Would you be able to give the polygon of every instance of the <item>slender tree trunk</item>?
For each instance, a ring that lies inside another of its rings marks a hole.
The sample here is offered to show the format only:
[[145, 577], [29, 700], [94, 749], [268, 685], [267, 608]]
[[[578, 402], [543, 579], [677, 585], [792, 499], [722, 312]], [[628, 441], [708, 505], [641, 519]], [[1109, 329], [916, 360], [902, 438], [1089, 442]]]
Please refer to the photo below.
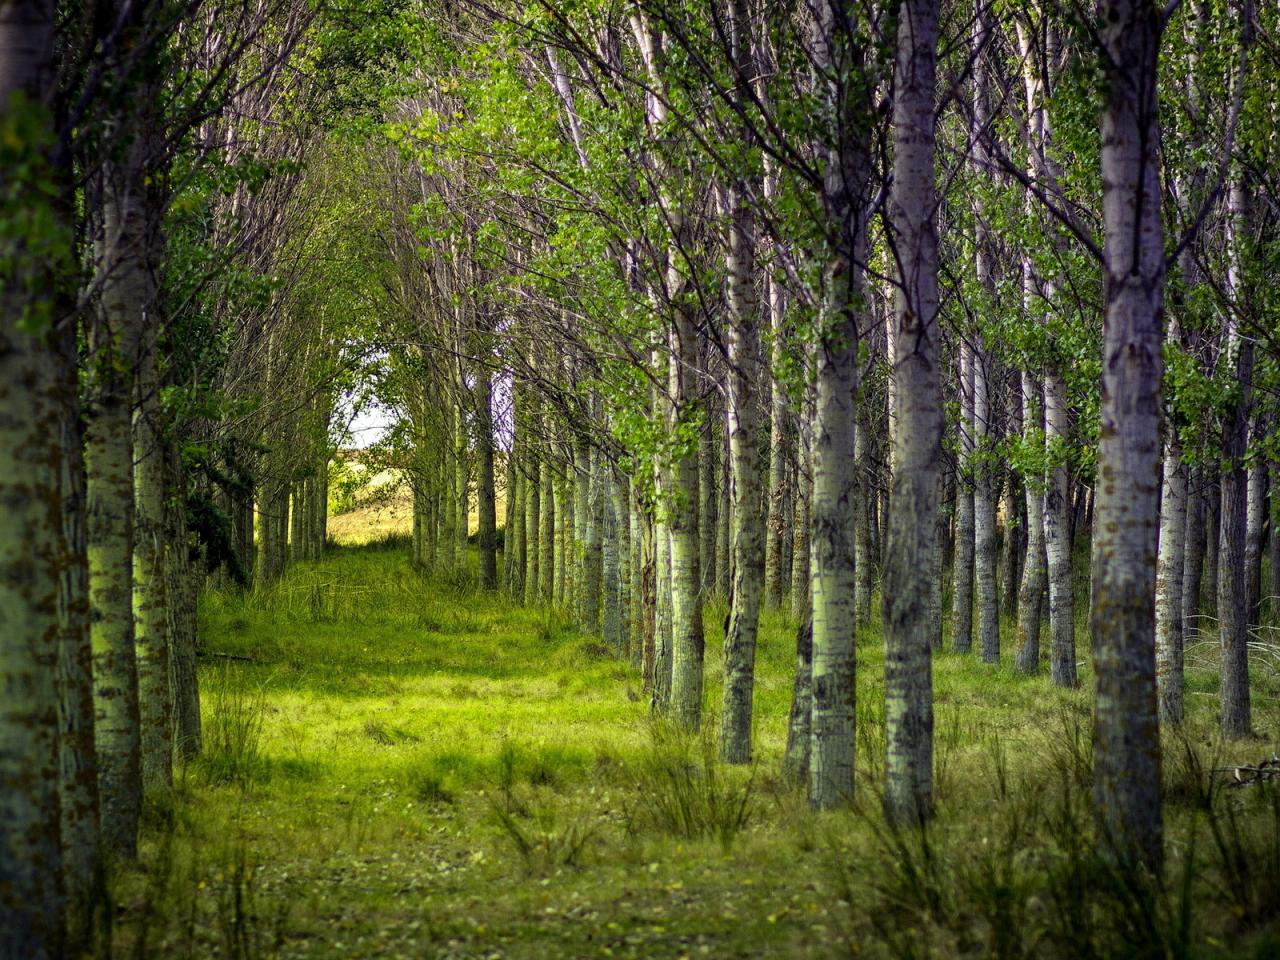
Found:
[[[454, 505], [457, 499], [455, 489], [457, 472], [453, 463], [453, 455], [441, 459], [437, 499], [438, 515], [438, 544], [437, 551], [442, 570], [450, 575], [454, 572], [459, 559], [457, 555], [456, 516]], [[442, 438], [442, 447], [446, 446], [452, 448], [452, 441]]]
[[796, 669], [791, 706], [788, 720], [787, 737], [784, 756], [784, 775], [789, 781], [798, 785], [808, 784], [810, 775], [812, 692], [812, 625], [806, 619], [796, 630]]
[[1142, 863], [1158, 875], [1161, 863], [1160, 754], [1154, 650], [1155, 577], [1160, 491], [1159, 479], [1163, 293], [1165, 276], [1158, 146], [1160, 142], [1156, 88], [1160, 11], [1144, 0], [1103, 0], [1100, 27], [1106, 83], [1102, 122], [1102, 178], [1104, 186], [1105, 284], [1104, 345], [1096, 523], [1093, 538], [1093, 606], [1090, 619], [1097, 684], [1094, 732], [1094, 792], [1104, 836], [1113, 854], [1122, 860]]
[[540, 460], [533, 452], [532, 437], [527, 437], [522, 446], [523, 456], [524, 512], [524, 542], [523, 603], [532, 606], [538, 602], [544, 530], [541, 518], [542, 500]]
[[813, 59], [818, 73], [819, 97], [836, 119], [835, 142], [821, 149], [828, 260], [824, 265], [825, 295], [816, 360], [816, 399], [813, 425], [811, 578], [813, 636], [810, 801], [818, 810], [845, 804], [852, 798], [855, 748], [855, 589], [853, 501], [859, 494], [854, 460], [855, 402], [858, 386], [859, 327], [863, 311], [869, 148], [864, 130], [870, 95], [861, 76], [862, 52], [849, 35], [851, 11], [830, 1], [819, 4], [815, 17]]
[[718, 496], [716, 480], [719, 470], [719, 453], [720, 443], [716, 423], [721, 418], [717, 412], [708, 411], [699, 439], [699, 515], [700, 519], [699, 542], [699, 563], [704, 593], [710, 595], [716, 592], [717, 572]]
[[[137, 382], [138, 409], [133, 424], [133, 453], [135, 465], [134, 591], [133, 601], [139, 684], [143, 789], [171, 787], [174, 746], [174, 703], [172, 683], [172, 656], [166, 570], [166, 504], [168, 487], [164, 457], [164, 427], [160, 422], [159, 383], [156, 371], [156, 338], [153, 330], [144, 338]], [[282, 506], [287, 505], [287, 488], [282, 493]]]
[[975, 503], [973, 483], [973, 453], [976, 433], [974, 422], [974, 354], [968, 338], [962, 337], [960, 344], [960, 384], [959, 465], [957, 481], [956, 530], [953, 575], [952, 648], [960, 654], [971, 651], [975, 547]]
[[[745, 184], [735, 183], [730, 192], [731, 218], [728, 255], [729, 367], [728, 429], [730, 442], [733, 500], [732, 531], [733, 580], [724, 649], [724, 693], [720, 746], [722, 759], [731, 763], [749, 763], [752, 758], [752, 718], [756, 648], [762, 592], [769, 563], [769, 549], [774, 550], [770, 602], [781, 603], [781, 588], [779, 571], [782, 445], [777, 441], [770, 446], [776, 467], [771, 473], [771, 491], [768, 548], [766, 544], [758, 427], [763, 407], [759, 393], [764, 382], [760, 341], [760, 314], [755, 289], [755, 255], [756, 231]], [[755, 79], [746, 0], [735, 0], [733, 5], [735, 58], [741, 83], [749, 86]]]
[[611, 465], [603, 469], [602, 483], [607, 485], [607, 501], [605, 505], [603, 536], [603, 606], [602, 635], [604, 643], [620, 658], [625, 652], [625, 610], [627, 595], [624, 570], [627, 564], [628, 540], [626, 533], [628, 523], [625, 484]]
[[1071, 507], [1068, 466], [1060, 461], [1059, 446], [1067, 441], [1069, 426], [1065, 381], [1057, 370], [1049, 368], [1045, 378], [1046, 441], [1051, 459], [1048, 469], [1045, 503], [1044, 534], [1048, 573], [1051, 680], [1056, 687], [1074, 687], [1078, 684], [1075, 643], [1073, 567], [1071, 553], [1070, 520]]
[[640, 669], [646, 678], [646, 689], [652, 673], [645, 673], [646, 664], [651, 666], [651, 660], [645, 657], [651, 645], [652, 629], [652, 605], [649, 601], [652, 592], [653, 572], [651, 560], [652, 540], [650, 525], [641, 505], [639, 487], [631, 482], [628, 500], [629, 507], [631, 556], [629, 644], [629, 660], [632, 667]]
[[505, 514], [503, 530], [503, 580], [507, 594], [516, 603], [522, 602], [524, 591], [524, 573], [527, 562], [527, 542], [525, 538], [525, 485], [523, 473], [524, 463], [516, 464], [521, 460], [522, 432], [519, 422], [519, 405], [513, 391], [512, 408], [513, 440], [506, 457], [505, 482]]
[[672, 662], [671, 559], [669, 526], [660, 509], [653, 525], [656, 600], [655, 605], [654, 645], [652, 679], [652, 695], [653, 709], [659, 713], [666, 713], [671, 703]]
[[[1249, 406], [1254, 364], [1253, 339], [1241, 333], [1239, 321], [1233, 312], [1228, 315], [1226, 356], [1239, 394], [1223, 423], [1223, 449], [1225, 468], [1221, 478], [1221, 510], [1217, 592], [1217, 611], [1220, 633], [1221, 665], [1220, 684], [1222, 732], [1229, 737], [1247, 736], [1251, 731], [1248, 636], [1250, 616], [1246, 566], [1248, 494], [1248, 471], [1244, 462], [1248, 443]], [[1228, 284], [1236, 301], [1246, 297], [1242, 247], [1246, 242], [1248, 213], [1244, 188], [1238, 178], [1232, 186], [1229, 199], [1231, 260], [1228, 272]]]
[[469, 568], [468, 557], [470, 494], [470, 467], [466, 417], [462, 404], [466, 395], [466, 386], [459, 371], [459, 403], [454, 412], [454, 502], [452, 506], [454, 513], [453, 532], [455, 539], [455, 561], [459, 569], [465, 571]]
[[[554, 564], [554, 602], [563, 607], [566, 603], [566, 583], [573, 522], [573, 499], [571, 495], [571, 480], [566, 476], [561, 476], [556, 480], [554, 510], [556, 526]], [[566, 472], [572, 470], [572, 459], [567, 459], [563, 467]]]
[[865, 395], [859, 399], [855, 429], [855, 449], [854, 458], [860, 473], [859, 487], [863, 493], [856, 498], [854, 506], [855, 604], [858, 622], [861, 626], [870, 623], [873, 585], [873, 560], [870, 525], [870, 516], [873, 510], [870, 492], [873, 488], [871, 461], [871, 430]]
[[730, 432], [727, 422], [727, 410], [721, 420], [721, 431], [720, 468], [718, 472], [716, 526], [716, 594], [727, 600], [730, 593], [732, 576], [731, 559], [731, 537], [732, 501], [730, 475], [732, 456], [730, 448]]
[[1202, 564], [1202, 588], [1199, 597], [1202, 619], [1205, 615], [1210, 620], [1216, 620], [1218, 612], [1217, 592], [1219, 580], [1219, 552], [1221, 533], [1221, 514], [1222, 480], [1220, 470], [1212, 466], [1207, 477], [1202, 498], [1205, 520], [1204, 557]]
[[[1244, 566], [1247, 621], [1251, 626], [1260, 623], [1261, 572], [1264, 532], [1266, 517], [1266, 463], [1256, 463], [1248, 468], [1247, 489], [1246, 528]], [[1265, 432], [1258, 423], [1255, 427], [1255, 435], [1265, 436]]]
[[1199, 617], [1205, 547], [1205, 515], [1203, 491], [1204, 473], [1200, 468], [1189, 468], [1187, 483], [1187, 508], [1186, 513], [1181, 617], [1183, 626], [1184, 639], [1199, 632]]
[[476, 464], [478, 471], [477, 483], [478, 539], [481, 585], [487, 589], [496, 589], [498, 585], [496, 542], [496, 498], [494, 460], [494, 440], [492, 416], [492, 384], [488, 371], [481, 367], [475, 376], [476, 416]]
[[68, 324], [64, 332], [55, 337], [59, 391], [56, 398], [62, 414], [60, 490], [61, 516], [65, 553], [60, 569], [58, 669], [61, 834], [64, 886], [69, 904], [68, 927], [71, 945], [83, 947], [91, 942], [93, 902], [102, 877], [97, 756], [95, 747], [93, 686], [88, 577], [84, 443], [80, 419], [79, 376], [75, 326]]
[[[975, 551], [974, 570], [978, 644], [982, 661], [989, 663], [999, 663], [1000, 651], [997, 594], [997, 548], [994, 486], [991, 469], [985, 465], [985, 458], [989, 456], [993, 442], [993, 408], [990, 395], [990, 379], [992, 360], [980, 345], [975, 352], [974, 373], [974, 414], [979, 464], [975, 467], [974, 494]], [[979, 274], [983, 275], [987, 257], [979, 250]], [[991, 282], [988, 274], [983, 285]]]
[[[779, 377], [770, 377], [769, 412], [770, 416], [768, 520], [765, 547], [764, 575], [767, 603], [771, 608], [781, 607], [783, 595], [783, 553], [786, 523], [785, 503], [786, 499], [787, 456], [790, 440], [788, 436], [785, 388]], [[771, 369], [778, 369], [783, 355], [782, 287], [770, 278], [765, 278], [772, 331], [772, 358]], [[748, 279], [748, 285], [754, 290], [754, 279]]]
[[[103, 178], [101, 238], [98, 243], [96, 272], [102, 279], [99, 311], [90, 317], [89, 345], [92, 383], [85, 448], [88, 504], [87, 524], [95, 705], [95, 738], [98, 752], [102, 840], [108, 854], [130, 860], [135, 854], [142, 795], [141, 738], [138, 671], [133, 614], [134, 472], [132, 433], [133, 370], [137, 361], [139, 334], [134, 305], [149, 303], [150, 290], [141, 253], [147, 237], [142, 192], [130, 188], [127, 168], [142, 163], [136, 154], [109, 168]], [[142, 149], [136, 138], [132, 153]]]
[[601, 630], [603, 603], [603, 530], [607, 480], [601, 452], [598, 447], [592, 447], [588, 459], [589, 474], [588, 511], [584, 549], [584, 628], [593, 635], [600, 635]]
[[1273, 460], [1270, 464], [1270, 534], [1269, 551], [1270, 577], [1267, 595], [1270, 616], [1274, 619], [1280, 620], [1280, 460]]
[[[589, 586], [588, 529], [591, 519], [590, 500], [591, 494], [590, 449], [585, 437], [580, 435], [575, 442], [573, 450], [573, 496], [572, 559], [570, 563], [566, 590], [572, 590], [571, 604], [580, 629], [589, 634], [594, 632], [598, 622], [598, 591], [593, 592]], [[593, 609], [593, 600], [597, 605]]]
[[[798, 623], [807, 623], [811, 617], [811, 548], [813, 480], [810, 435], [807, 429], [798, 430], [797, 445], [797, 474], [795, 488], [792, 552], [791, 610], [792, 620]], [[813, 423], [813, 390], [809, 387], [805, 392], [805, 423]]]
[[1161, 723], [1179, 725], [1183, 718], [1184, 650], [1182, 599], [1187, 498], [1186, 466], [1181, 462], [1181, 445], [1172, 425], [1165, 446], [1156, 578], [1155, 630], [1156, 634], [1156, 671]]
[[[1028, 535], [1025, 561], [1018, 599], [1017, 634], [1018, 651], [1016, 665], [1019, 672], [1030, 674], [1039, 671], [1041, 614], [1047, 586], [1047, 570], [1044, 535], [1044, 488], [1042, 477], [1030, 477], [1024, 485]], [[1042, 437], [1044, 419], [1035, 378], [1025, 370], [1022, 374], [1022, 392], [1024, 408], [1023, 424], [1024, 436], [1029, 444]]]
[[555, 535], [558, 506], [555, 499], [555, 479], [549, 456], [544, 454], [540, 462], [539, 488], [541, 497], [541, 503], [539, 515], [540, 526], [538, 568], [538, 590], [541, 601], [545, 603], [553, 602], [554, 596], [555, 572]]
[[[676, 720], [688, 729], [698, 729], [701, 723], [704, 671], [704, 639], [702, 623], [702, 598], [698, 565], [698, 479], [697, 458], [695, 453], [678, 456], [671, 466], [671, 484], [673, 495], [664, 506], [669, 516], [672, 649], [671, 699]], [[670, 368], [671, 393], [676, 402], [673, 417], [682, 417], [695, 392], [691, 382], [698, 358], [693, 319], [683, 308], [677, 308], [672, 338], [673, 355]]]
[[939, 352], [936, 225], [934, 97], [939, 0], [903, 0], [899, 19], [894, 84], [894, 172], [889, 215], [896, 256], [893, 375], [897, 388], [898, 420], [894, 436], [892, 501], [884, 577], [885, 678], [887, 751], [885, 808], [893, 822], [920, 823], [932, 814], [932, 759], [933, 699], [931, 665], [934, 627], [928, 598], [936, 572], [936, 512], [939, 498], [943, 409]]
[[[1020, 557], [1024, 556], [1026, 548], [1025, 538], [1026, 530], [1025, 503], [1018, 475], [1013, 470], [1007, 470], [1004, 535], [1001, 550], [1001, 580], [999, 594], [1002, 615], [1016, 619], [1018, 606], [1017, 600], [1020, 577]], [[1010, 429], [1010, 433], [1021, 433], [1020, 427], [1013, 425]]]

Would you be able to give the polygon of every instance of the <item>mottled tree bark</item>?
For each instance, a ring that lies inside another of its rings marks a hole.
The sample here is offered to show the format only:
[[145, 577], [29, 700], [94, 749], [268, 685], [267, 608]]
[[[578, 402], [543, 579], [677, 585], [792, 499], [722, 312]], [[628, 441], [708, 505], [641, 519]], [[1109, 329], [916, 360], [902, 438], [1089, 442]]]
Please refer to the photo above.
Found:
[[798, 785], [808, 784], [810, 775], [812, 692], [812, 624], [805, 619], [796, 630], [796, 668], [783, 763], [784, 775], [789, 781]]
[[555, 478], [549, 455], [544, 454], [539, 463], [539, 488], [541, 499], [539, 514], [538, 597], [544, 603], [552, 602], [554, 598], [555, 570], [555, 535], [558, 506], [555, 499]]
[[[133, 574], [133, 610], [138, 669], [141, 730], [142, 771], [144, 790], [165, 789], [171, 787], [174, 738], [173, 666], [167, 588], [166, 554], [167, 534], [166, 504], [168, 488], [164, 455], [165, 441], [159, 401], [159, 384], [156, 366], [157, 330], [147, 328], [143, 339], [136, 386], [137, 409], [133, 427], [133, 454], [135, 466], [135, 512]], [[287, 486], [281, 493], [281, 508], [287, 510]], [[282, 515], [280, 534], [283, 538], [284, 519]]]
[[[1223, 458], [1225, 466], [1221, 478], [1221, 509], [1217, 591], [1217, 607], [1221, 655], [1220, 691], [1222, 732], [1229, 737], [1247, 736], [1251, 731], [1248, 635], [1250, 616], [1246, 566], [1248, 472], [1245, 462], [1248, 440], [1249, 408], [1254, 365], [1253, 338], [1243, 334], [1233, 308], [1228, 314], [1225, 359], [1235, 381], [1236, 396], [1223, 422]], [[1229, 203], [1230, 210], [1229, 241], [1231, 253], [1227, 283], [1236, 301], [1245, 298], [1243, 246], [1246, 242], [1248, 215], [1244, 188], [1238, 178], [1231, 187]]]
[[900, 10], [894, 78], [894, 174], [888, 214], [895, 253], [895, 277], [893, 378], [896, 384], [898, 421], [894, 435], [892, 501], [884, 577], [885, 681], [887, 744], [885, 810], [894, 823], [920, 823], [932, 814], [932, 761], [933, 701], [931, 663], [934, 625], [928, 597], [935, 571], [943, 412], [939, 351], [937, 271], [934, 99], [938, 21], [938, 0], [903, 0]]
[[[1247, 621], [1251, 626], [1259, 623], [1262, 574], [1261, 570], [1266, 509], [1266, 463], [1254, 463], [1248, 468], [1244, 567]], [[1261, 423], [1256, 423], [1254, 429], [1255, 438], [1265, 436], [1266, 432]]]
[[624, 653], [621, 583], [621, 555], [625, 547], [619, 531], [627, 523], [622, 486], [612, 467], [606, 464], [599, 472], [600, 485], [607, 488], [607, 497], [604, 501], [602, 532], [602, 616], [601, 636], [603, 641], [616, 656]]
[[[52, 264], [11, 235], [0, 236], [0, 258], [7, 272], [0, 286], [0, 593], [0, 717], [0, 958], [50, 960], [63, 956], [64, 903], [61, 888], [59, 730], [57, 678], [64, 625], [59, 618], [60, 572], [67, 551], [60, 500], [65, 391], [48, 331], [54, 312]], [[52, 83], [53, 4], [45, 2], [0, 2], [0, 128], [31, 131], [52, 141], [53, 123], [46, 98]], [[41, 178], [51, 171], [38, 143], [22, 143], [18, 134], [16, 143], [0, 143], [0, 168], [8, 172], [19, 164]], [[30, 203], [40, 215], [38, 186], [29, 183], [17, 203]]]
[[1269, 608], [1269, 612], [1272, 617], [1280, 618], [1280, 460], [1272, 460], [1269, 466], [1270, 478], [1270, 505], [1269, 509], [1270, 523], [1269, 554], [1270, 575], [1265, 607]]
[[1075, 687], [1078, 683], [1075, 642], [1073, 564], [1071, 554], [1070, 518], [1071, 510], [1068, 466], [1061, 461], [1061, 446], [1068, 441], [1069, 421], [1065, 383], [1060, 372], [1050, 366], [1044, 381], [1046, 437], [1050, 458], [1045, 497], [1044, 532], [1048, 577], [1051, 681], [1057, 687]]
[[[801, 429], [797, 438], [797, 474], [795, 488], [792, 550], [791, 613], [793, 622], [807, 623], [811, 617], [811, 548], [813, 476], [810, 436], [808, 429]], [[813, 391], [810, 387], [805, 393], [805, 423], [813, 423]]]
[[959, 462], [957, 479], [955, 547], [953, 561], [952, 647], [956, 652], [967, 653], [971, 650], [975, 546], [974, 490], [972, 460], [976, 433], [974, 423], [974, 354], [967, 337], [962, 337], [959, 348], [960, 384]]
[[[974, 562], [975, 600], [979, 652], [983, 662], [998, 663], [1000, 655], [1000, 645], [997, 598], [997, 563], [998, 559], [994, 486], [991, 469], [983, 462], [990, 455], [993, 413], [989, 389], [990, 359], [980, 347], [975, 353], [974, 376], [974, 415], [979, 462], [974, 468], [974, 515], [975, 539]], [[980, 261], [986, 260], [979, 254]]]
[[1156, 671], [1161, 723], [1179, 725], [1183, 720], [1184, 640], [1182, 601], [1187, 494], [1186, 467], [1181, 460], [1181, 445], [1171, 424], [1165, 446], [1156, 577], [1155, 629], [1156, 633]]
[[700, 433], [698, 454], [699, 460], [699, 565], [704, 593], [710, 595], [716, 592], [717, 570], [718, 498], [717, 479], [720, 467], [719, 458], [720, 443], [717, 421], [722, 419], [718, 411], [708, 410]]
[[[770, 377], [769, 412], [770, 434], [769, 446], [768, 511], [767, 534], [765, 540], [764, 576], [767, 602], [771, 608], [781, 607], [784, 591], [784, 550], [786, 525], [787, 475], [787, 454], [790, 444], [787, 426], [787, 412], [785, 388], [779, 377]], [[765, 280], [772, 338], [772, 369], [777, 369], [783, 350], [782, 335], [783, 331], [782, 292], [780, 285], [769, 278]]]
[[[1019, 672], [1030, 674], [1039, 671], [1041, 615], [1047, 584], [1047, 570], [1044, 539], [1044, 486], [1042, 477], [1030, 477], [1024, 485], [1028, 534], [1025, 560], [1018, 598], [1017, 625], [1017, 654], [1016, 665]], [[1026, 370], [1022, 372], [1023, 423], [1024, 434], [1029, 444], [1040, 440], [1043, 430], [1043, 411], [1035, 378]]]
[[869, 152], [865, 129], [870, 93], [861, 72], [862, 51], [855, 44], [848, 19], [855, 12], [832, 0], [817, 5], [812, 55], [817, 71], [818, 95], [835, 122], [833, 141], [819, 147], [823, 171], [822, 194], [827, 245], [820, 336], [817, 347], [815, 416], [813, 420], [811, 581], [813, 634], [810, 802], [823, 810], [849, 802], [853, 793], [855, 701], [855, 589], [853, 503], [858, 493], [854, 454], [855, 397], [858, 386], [859, 323], [863, 311]]
[[487, 589], [496, 589], [498, 585], [496, 541], [496, 497], [494, 459], [494, 440], [492, 410], [492, 388], [491, 379], [485, 367], [481, 364], [475, 376], [476, 431], [475, 452], [477, 472], [477, 495], [479, 564], [481, 585]]
[[[534, 452], [534, 438], [526, 428], [525, 440], [522, 445], [523, 463], [522, 481], [524, 485], [524, 519], [523, 526], [524, 568], [522, 576], [523, 602], [527, 605], [533, 605], [538, 602], [544, 530], [541, 515], [543, 493], [541, 487], [540, 458]], [[536, 405], [530, 413], [530, 418], [536, 417]]]
[[1184, 638], [1198, 632], [1205, 548], [1205, 515], [1203, 489], [1204, 474], [1201, 468], [1188, 468], [1187, 510], [1185, 524], [1184, 561], [1182, 595], [1182, 618]]
[[[670, 468], [671, 496], [663, 506], [668, 516], [672, 645], [671, 698], [674, 718], [685, 728], [697, 730], [701, 723], [704, 677], [704, 639], [702, 623], [702, 596], [698, 566], [698, 475], [696, 451], [676, 456]], [[675, 402], [673, 417], [680, 417], [692, 402], [695, 390], [692, 380], [698, 356], [693, 318], [683, 309], [677, 309], [672, 338], [673, 356], [670, 367], [670, 390]]]
[[[729, 371], [728, 424], [730, 442], [733, 509], [731, 529], [733, 576], [724, 651], [724, 688], [720, 742], [721, 757], [728, 763], [748, 763], [752, 758], [752, 716], [757, 634], [766, 570], [772, 569], [771, 600], [780, 604], [781, 492], [780, 469], [771, 468], [769, 531], [767, 547], [761, 483], [760, 426], [763, 410], [761, 388], [765, 381], [761, 352], [761, 320], [755, 285], [756, 225], [750, 204], [753, 185], [736, 181], [729, 190], [730, 223], [727, 258], [729, 323], [728, 327]], [[747, 101], [756, 76], [747, 0], [733, 0], [733, 55], [739, 83], [747, 89], [736, 92], [741, 101]], [[772, 437], [771, 462], [781, 468], [784, 455], [780, 437]], [[781, 318], [773, 317], [775, 332], [780, 326]], [[768, 568], [771, 549], [773, 566]]]
[[135, 855], [142, 794], [141, 739], [137, 658], [133, 616], [134, 474], [131, 413], [140, 335], [135, 306], [148, 303], [151, 291], [142, 257], [146, 236], [144, 198], [127, 169], [141, 165], [141, 140], [136, 137], [127, 155], [104, 171], [100, 230], [95, 271], [102, 279], [98, 310], [91, 313], [88, 337], [91, 387], [86, 438], [88, 560], [95, 697], [95, 736], [98, 754], [102, 836], [105, 849], [113, 856], [130, 859]]
[[[60, 501], [65, 556], [60, 564], [58, 671], [61, 838], [64, 885], [68, 902], [68, 930], [71, 944], [87, 945], [92, 934], [92, 907], [102, 877], [97, 756], [95, 747], [93, 686], [88, 581], [85, 468], [83, 454], [76, 328], [69, 323], [55, 338], [58, 390], [56, 401], [61, 413]], [[72, 297], [60, 290], [68, 307]]]
[[1161, 334], [1165, 269], [1160, 205], [1159, 128], [1156, 90], [1160, 11], [1145, 0], [1102, 0], [1100, 34], [1106, 80], [1102, 122], [1105, 312], [1100, 441], [1093, 544], [1093, 606], [1090, 619], [1097, 684], [1094, 731], [1094, 796], [1109, 852], [1123, 861], [1141, 863], [1158, 874], [1162, 859], [1160, 792], [1161, 764], [1155, 674], [1154, 613], [1157, 534], [1159, 514], [1160, 400], [1163, 367]]

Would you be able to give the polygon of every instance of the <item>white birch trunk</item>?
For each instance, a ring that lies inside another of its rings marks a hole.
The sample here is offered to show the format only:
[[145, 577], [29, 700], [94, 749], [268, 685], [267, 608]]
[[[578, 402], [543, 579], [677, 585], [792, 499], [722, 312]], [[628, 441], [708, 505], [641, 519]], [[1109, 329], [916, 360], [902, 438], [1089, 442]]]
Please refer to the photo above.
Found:
[[1108, 848], [1121, 861], [1141, 863], [1158, 873], [1161, 864], [1160, 749], [1155, 672], [1154, 613], [1159, 506], [1160, 402], [1163, 363], [1161, 333], [1165, 274], [1158, 147], [1160, 142], [1156, 88], [1160, 11], [1142, 0], [1103, 0], [1099, 24], [1106, 80], [1102, 124], [1102, 165], [1105, 248], [1105, 312], [1100, 441], [1093, 544], [1093, 601], [1090, 620], [1097, 685], [1094, 730], [1094, 794]]
[[831, 77], [861, 78], [861, 51], [845, 46], [848, 10], [827, 2], [819, 4], [814, 28], [813, 59], [818, 72], [819, 94], [836, 123], [834, 142], [823, 146], [823, 196], [828, 260], [824, 267], [825, 294], [816, 362], [816, 401], [813, 431], [811, 577], [813, 624], [810, 801], [819, 810], [845, 804], [852, 798], [855, 748], [855, 589], [853, 503], [858, 494], [854, 452], [855, 398], [858, 387], [858, 337], [864, 297], [862, 265], [865, 261], [868, 146], [861, 128], [871, 95], [861, 82], [835, 85]]
[[[58, 664], [62, 625], [59, 618], [60, 572], [66, 547], [60, 509], [63, 411], [60, 407], [59, 365], [50, 346], [48, 326], [54, 312], [52, 269], [13, 237], [0, 238], [0, 257], [9, 271], [0, 284], [0, 504], [0, 691], [0, 920], [0, 955], [48, 960], [63, 956], [63, 906], [59, 836]], [[53, 124], [45, 98], [52, 82], [53, 5], [49, 3], [0, 3], [0, 127], [22, 130], [28, 125], [52, 140]], [[42, 177], [50, 171], [34, 144], [17, 156]], [[14, 117], [12, 110], [31, 111], [27, 117]], [[37, 204], [36, 186], [27, 195]]]
[[974, 565], [975, 541], [973, 470], [972, 465], [975, 433], [974, 420], [974, 354], [968, 338], [962, 336], [959, 347], [960, 387], [959, 460], [957, 474], [955, 546], [953, 560], [952, 648], [957, 652], [968, 653], [972, 646]]
[[884, 580], [885, 680], [887, 753], [885, 807], [890, 820], [904, 824], [920, 823], [932, 814], [932, 756], [933, 704], [931, 664], [934, 624], [929, 595], [936, 572], [936, 516], [939, 489], [943, 416], [939, 349], [935, 169], [935, 88], [938, 0], [903, 0], [899, 19], [894, 87], [894, 174], [888, 214], [896, 252], [893, 377], [896, 384], [897, 422], [894, 436], [893, 473]]

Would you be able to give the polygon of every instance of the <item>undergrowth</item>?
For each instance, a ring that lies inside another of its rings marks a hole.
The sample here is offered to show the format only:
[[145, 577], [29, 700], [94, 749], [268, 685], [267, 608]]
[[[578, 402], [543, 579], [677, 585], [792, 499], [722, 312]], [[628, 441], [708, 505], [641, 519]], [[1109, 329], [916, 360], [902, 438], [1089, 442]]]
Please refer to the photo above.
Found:
[[523, 608], [477, 586], [471, 571], [444, 578], [411, 568], [403, 539], [360, 548], [333, 548], [324, 562], [296, 564], [280, 583], [259, 592], [218, 591], [201, 598], [204, 751], [168, 795], [149, 803], [140, 859], [110, 877], [113, 922], [97, 953], [117, 957], [628, 957], [739, 956], [1262, 957], [1280, 953], [1280, 798], [1275, 783], [1229, 789], [1231, 765], [1254, 762], [1276, 750], [1278, 678], [1259, 676], [1256, 722], [1264, 740], [1223, 745], [1215, 733], [1210, 665], [1189, 661], [1188, 722], [1182, 734], [1167, 736], [1164, 767], [1167, 866], [1160, 879], [1117, 868], [1094, 830], [1091, 801], [1090, 670], [1085, 657], [1082, 689], [1069, 691], [949, 652], [934, 658], [936, 818], [924, 829], [892, 829], [878, 809], [884, 774], [883, 645], [876, 625], [858, 631], [856, 808], [818, 815], [780, 771], [794, 667], [794, 626], [767, 611], [759, 639], [752, 766], [730, 767], [717, 761], [715, 707], [722, 697], [721, 601], [707, 608], [707, 709], [700, 733], [651, 717], [639, 677], [553, 606]]

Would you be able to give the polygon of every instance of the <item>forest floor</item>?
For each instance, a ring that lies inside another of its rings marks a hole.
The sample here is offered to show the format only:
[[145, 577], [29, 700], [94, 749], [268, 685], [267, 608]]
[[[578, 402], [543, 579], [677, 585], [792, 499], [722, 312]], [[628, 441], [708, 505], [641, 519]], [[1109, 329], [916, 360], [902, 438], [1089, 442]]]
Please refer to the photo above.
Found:
[[[938, 817], [928, 831], [890, 832], [876, 812], [883, 751], [882, 651], [877, 630], [859, 637], [859, 810], [817, 815], [779, 774], [794, 668], [793, 628], [776, 612], [765, 615], [759, 650], [755, 766], [734, 770], [714, 763], [714, 715], [703, 737], [682, 736], [650, 718], [637, 674], [549, 608], [521, 608], [468, 582], [426, 579], [410, 568], [404, 541], [332, 549], [322, 563], [296, 565], [279, 586], [258, 594], [209, 593], [201, 602], [204, 757], [182, 769], [172, 796], [148, 804], [141, 863], [114, 879], [114, 955], [145, 957], [433, 957], [1124, 956], [1280, 956], [1280, 784], [1222, 790], [1216, 767], [1259, 760], [1278, 750], [1280, 674], [1260, 667], [1254, 696], [1258, 741], [1221, 747], [1213, 734], [1216, 679], [1198, 659], [1189, 674], [1189, 732], [1166, 747], [1167, 881], [1115, 869], [1095, 847], [1088, 807], [1090, 672], [1077, 692], [947, 652], [935, 658]], [[707, 612], [707, 705], [720, 703], [722, 605]]]

